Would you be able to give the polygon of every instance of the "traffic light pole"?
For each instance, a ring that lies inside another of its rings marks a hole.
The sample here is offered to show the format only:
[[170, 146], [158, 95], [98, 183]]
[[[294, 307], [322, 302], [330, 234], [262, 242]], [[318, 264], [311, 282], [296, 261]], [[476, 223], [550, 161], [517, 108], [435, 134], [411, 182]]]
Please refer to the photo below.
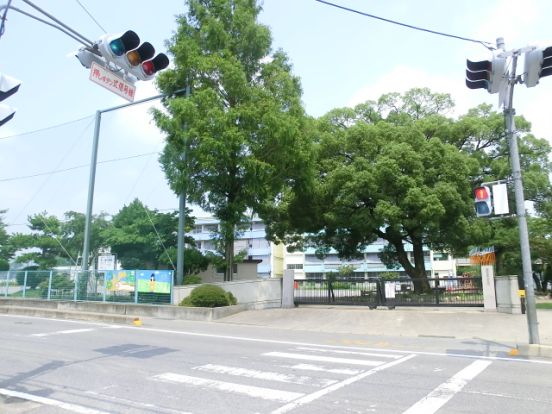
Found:
[[[95, 118], [95, 125], [92, 150], [90, 166], [89, 183], [88, 189], [87, 206], [85, 220], [84, 238], [82, 260], [82, 271], [84, 272], [88, 271], [89, 267], [91, 225], [94, 193], [97, 158], [102, 113], [109, 112], [150, 101], [167, 97], [166, 93], [147, 98], [126, 104], [121, 105], [102, 110], [97, 110]], [[175, 92], [175, 94], [182, 92], [181, 90]]]
[[513, 96], [514, 86], [517, 80], [516, 71], [518, 53], [514, 52], [512, 58], [512, 75], [509, 80], [508, 85], [508, 101], [504, 111], [505, 120], [509, 142], [511, 165], [515, 192], [516, 210], [518, 221], [521, 252], [523, 273], [523, 278], [525, 286], [526, 308], [530, 344], [540, 344], [534, 290], [532, 275], [532, 270], [530, 248], [526, 216], [525, 201], [519, 156], [517, 137], [514, 131], [514, 119], [515, 111], [513, 107]]
[[[184, 278], [184, 253], [185, 245], [184, 241], [185, 229], [186, 197], [186, 188], [183, 189], [179, 196], [179, 215], [177, 239], [177, 258], [176, 281], [176, 285], [182, 285]], [[184, 144], [184, 150], [182, 156], [182, 160], [185, 164], [187, 155], [187, 139]], [[189, 84], [185, 89], [185, 99], [189, 98], [191, 91]], [[186, 124], [182, 127], [186, 130]]]

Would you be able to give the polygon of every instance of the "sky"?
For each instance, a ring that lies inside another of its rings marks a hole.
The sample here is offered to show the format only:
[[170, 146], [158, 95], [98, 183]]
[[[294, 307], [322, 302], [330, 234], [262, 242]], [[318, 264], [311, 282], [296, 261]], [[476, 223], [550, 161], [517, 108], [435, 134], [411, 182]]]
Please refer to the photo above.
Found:
[[[3, 217], [9, 232], [26, 232], [27, 216], [42, 212], [62, 217], [66, 211], [86, 212], [86, 208], [95, 112], [127, 103], [124, 99], [89, 80], [89, 71], [73, 56], [80, 44], [59, 30], [10, 9], [4, 35], [0, 39], [0, 72], [23, 81], [19, 91], [3, 102], [17, 108], [14, 119], [0, 127], [0, 210], [7, 210]], [[435, 92], [450, 93], [456, 104], [455, 117], [482, 103], [490, 103], [498, 111], [498, 97], [483, 90], [470, 90], [465, 85], [465, 61], [490, 59], [492, 53], [480, 44], [414, 30], [346, 11], [312, 0], [264, 0], [259, 20], [271, 29], [274, 50], [281, 49], [287, 53], [293, 66], [293, 73], [301, 79], [304, 104], [308, 114], [318, 117], [335, 108], [351, 106], [390, 92], [403, 92], [414, 87], [428, 87]], [[149, 109], [154, 105], [150, 102], [102, 114], [93, 211], [114, 214], [137, 197], [151, 209], [166, 211], [178, 209], [178, 199], [169, 188], [157, 160], [164, 144], [164, 137], [154, 124]], [[492, 43], [499, 37], [504, 37], [507, 51], [529, 45], [552, 46], [548, 20], [552, 13], [552, 2], [545, 0], [510, 1], [392, 0], [332, 0], [336, 4], [388, 19], [431, 30]], [[94, 42], [105, 33], [119, 33], [132, 28], [145, 41], [152, 43], [158, 52], [166, 51], [166, 40], [170, 39], [177, 27], [175, 16], [186, 12], [184, 0], [145, 1], [141, 0], [32, 0], [35, 5]], [[552, 141], [552, 117], [548, 114], [552, 80], [544, 77], [534, 89], [517, 84], [514, 96], [514, 109], [532, 123], [534, 135]], [[136, 100], [158, 95], [154, 82], [137, 82]], [[21, 0], [12, 0], [12, 6], [40, 17], [46, 18]]]

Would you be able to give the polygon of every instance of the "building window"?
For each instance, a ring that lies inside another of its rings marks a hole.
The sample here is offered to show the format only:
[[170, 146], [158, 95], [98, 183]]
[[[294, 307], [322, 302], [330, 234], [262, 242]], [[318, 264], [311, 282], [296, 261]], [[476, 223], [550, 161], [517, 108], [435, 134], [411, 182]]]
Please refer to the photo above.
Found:
[[218, 225], [216, 224], [211, 224], [207, 225], [204, 225], [204, 229], [206, 232], [210, 232], [212, 233], [217, 231], [218, 229]]
[[287, 269], [295, 269], [299, 270], [303, 269], [303, 264], [287, 264]]

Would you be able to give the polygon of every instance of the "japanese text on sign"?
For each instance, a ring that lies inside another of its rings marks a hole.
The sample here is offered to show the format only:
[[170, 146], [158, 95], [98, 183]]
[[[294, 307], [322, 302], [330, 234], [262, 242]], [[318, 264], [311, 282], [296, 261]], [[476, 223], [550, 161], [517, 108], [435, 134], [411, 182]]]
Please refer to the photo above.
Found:
[[131, 102], [134, 100], [136, 87], [114, 73], [93, 61], [90, 71], [90, 79], [91, 81], [100, 85]]

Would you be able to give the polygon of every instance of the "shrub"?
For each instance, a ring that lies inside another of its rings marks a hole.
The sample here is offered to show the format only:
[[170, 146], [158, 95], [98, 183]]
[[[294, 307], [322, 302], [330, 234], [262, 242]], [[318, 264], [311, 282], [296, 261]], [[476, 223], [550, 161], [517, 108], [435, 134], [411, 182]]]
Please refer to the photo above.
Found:
[[228, 299], [229, 305], [235, 305], [237, 304], [237, 300], [234, 295], [231, 292], [227, 291], [226, 294]]
[[182, 306], [207, 307], [213, 307], [228, 306], [233, 302], [237, 302], [234, 296], [220, 287], [218, 286], [207, 284], [203, 284], [193, 289], [189, 296], [183, 300], [180, 304]]
[[183, 284], [186, 285], [197, 284], [201, 284], [202, 282], [202, 280], [200, 276], [198, 275], [188, 275], [184, 277]]

